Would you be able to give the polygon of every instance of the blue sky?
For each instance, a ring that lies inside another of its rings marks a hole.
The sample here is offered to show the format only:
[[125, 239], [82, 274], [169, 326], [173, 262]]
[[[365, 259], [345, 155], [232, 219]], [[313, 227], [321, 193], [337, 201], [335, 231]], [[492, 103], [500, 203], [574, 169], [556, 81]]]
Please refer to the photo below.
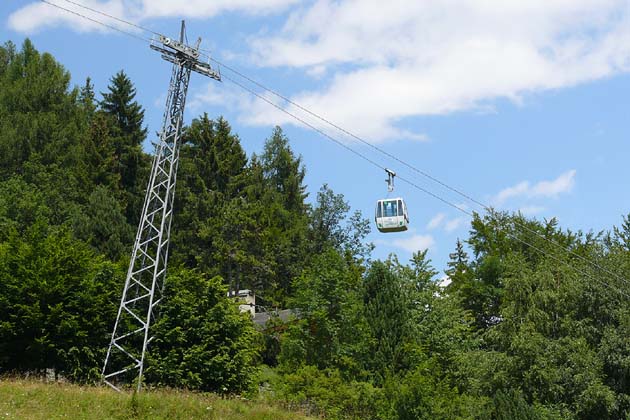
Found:
[[[598, 231], [619, 223], [630, 210], [630, 199], [625, 193], [630, 170], [627, 161], [630, 112], [630, 3], [626, 0], [507, 0], [499, 2], [485, 0], [391, 1], [385, 6], [379, 1], [211, 0], [74, 0], [167, 35], [177, 35], [180, 19], [186, 19], [189, 39], [203, 38], [202, 47], [211, 51], [213, 56], [411, 164], [484, 203], [541, 218], [557, 217], [563, 227]], [[135, 83], [151, 134], [159, 131], [170, 66], [142, 42], [67, 14], [38, 1], [16, 0], [0, 3], [0, 38], [19, 44], [28, 36], [39, 50], [50, 52], [71, 72], [74, 84], [80, 85], [90, 75], [99, 91], [104, 91], [112, 74], [123, 68]], [[303, 156], [311, 199], [325, 182], [371, 219], [375, 201], [387, 194], [384, 173], [226, 81], [220, 84], [197, 75], [191, 79], [186, 114], [187, 121], [204, 112], [227, 117], [249, 154], [260, 151], [274, 124], [283, 126], [295, 151]], [[405, 262], [413, 251], [427, 247], [436, 267], [442, 271], [457, 238], [468, 237], [469, 217], [400, 181], [395, 193], [407, 199], [412, 224], [409, 232], [385, 235], [373, 232], [369, 239], [377, 244], [374, 257], [383, 258], [393, 251]], [[301, 113], [299, 114], [372, 159], [454, 203], [474, 211], [476, 206]], [[49, 0], [64, 7], [90, 14], [65, 0]], [[134, 28], [120, 27], [144, 36]]]

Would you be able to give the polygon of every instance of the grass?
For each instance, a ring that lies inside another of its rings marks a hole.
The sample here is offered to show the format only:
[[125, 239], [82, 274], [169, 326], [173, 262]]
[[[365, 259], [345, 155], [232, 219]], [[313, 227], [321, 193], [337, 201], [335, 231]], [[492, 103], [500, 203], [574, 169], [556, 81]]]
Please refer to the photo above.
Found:
[[253, 402], [240, 399], [225, 399], [213, 394], [171, 390], [155, 390], [145, 391], [135, 396], [129, 393], [118, 393], [106, 387], [82, 386], [68, 384], [50, 383], [28, 380], [0, 379], [0, 420], [9, 419], [100, 419], [201, 419], [234, 420], [248, 419], [257, 420], [306, 420], [310, 418], [300, 413], [291, 412], [260, 402]]

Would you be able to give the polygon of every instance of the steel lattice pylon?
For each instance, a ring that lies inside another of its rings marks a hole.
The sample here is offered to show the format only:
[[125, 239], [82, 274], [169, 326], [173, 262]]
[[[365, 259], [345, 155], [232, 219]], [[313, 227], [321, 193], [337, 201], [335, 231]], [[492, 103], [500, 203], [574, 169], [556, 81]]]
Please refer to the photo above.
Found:
[[141, 389], [147, 347], [151, 340], [150, 327], [157, 306], [161, 301], [166, 273], [180, 143], [180, 138], [189, 79], [192, 71], [220, 80], [220, 75], [213, 70], [209, 64], [199, 61], [199, 40], [194, 48], [185, 44], [185, 25], [183, 21], [179, 42], [161, 35], [151, 43], [151, 48], [161, 53], [163, 58], [173, 64], [163, 123], [163, 128], [156, 148], [141, 217], [137, 232], [117, 317], [102, 371], [103, 381], [118, 391], [121, 383], [129, 383], [135, 379], [137, 383], [137, 391]]

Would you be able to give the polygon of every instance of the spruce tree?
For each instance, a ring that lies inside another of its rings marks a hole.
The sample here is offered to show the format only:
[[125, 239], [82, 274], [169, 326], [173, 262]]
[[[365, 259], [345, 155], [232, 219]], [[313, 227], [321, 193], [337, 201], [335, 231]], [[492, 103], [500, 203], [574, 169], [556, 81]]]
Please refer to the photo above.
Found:
[[385, 262], [377, 261], [372, 264], [365, 278], [363, 298], [365, 314], [372, 338], [371, 343], [371, 359], [367, 361], [367, 368], [372, 372], [377, 383], [382, 384], [387, 377], [404, 369], [407, 364], [406, 347], [413, 339], [413, 296], [410, 292], [409, 285], [401, 275], [393, 270], [392, 266], [398, 265], [396, 260]]
[[146, 127], [142, 127], [144, 119], [144, 111], [139, 103], [134, 100], [136, 95], [136, 90], [132, 82], [122, 70], [111, 78], [108, 88], [108, 92], [102, 93], [103, 99], [100, 103], [100, 108], [113, 117], [122, 135], [128, 137], [128, 147], [140, 146], [146, 137], [147, 131]]
[[232, 131], [227, 121], [221, 117], [214, 121], [204, 114], [186, 129], [181, 154], [179, 183], [176, 198], [176, 214], [173, 242], [174, 256], [189, 267], [195, 267], [213, 275], [219, 274], [236, 287], [241, 283], [249, 288], [253, 283], [252, 269], [263, 259], [253, 256], [259, 253], [256, 249], [260, 241], [256, 210], [259, 206], [255, 201], [249, 202], [245, 199], [245, 186], [247, 182], [247, 158], [238, 138]]
[[276, 269], [275, 276], [269, 285], [268, 291], [268, 299], [282, 305], [287, 295], [291, 294], [291, 281], [298, 276], [303, 268], [303, 263], [307, 254], [307, 243], [306, 239], [308, 231], [307, 206], [304, 201], [307, 195], [305, 191], [306, 187], [303, 183], [305, 175], [305, 170], [300, 156], [296, 157], [289, 145], [289, 141], [280, 127], [276, 127], [265, 143], [264, 150], [260, 160], [262, 169], [265, 188], [261, 202], [265, 213], [263, 219], [267, 224], [266, 228], [270, 234], [265, 248], [274, 257]]
[[110, 117], [113, 125], [111, 135], [120, 181], [120, 187], [124, 193], [123, 198], [126, 203], [126, 216], [132, 225], [137, 224], [143, 200], [148, 173], [149, 160], [142, 150], [142, 145], [147, 133], [147, 128], [143, 127], [144, 111], [135, 99], [136, 90], [131, 81], [122, 70], [112, 77], [108, 92], [102, 93], [103, 99], [99, 104], [102, 111]]
[[207, 189], [225, 196], [231, 197], [241, 189], [236, 186], [242, 183], [242, 178], [247, 162], [247, 157], [241, 145], [238, 136], [233, 133], [229, 124], [224, 118], [220, 117], [215, 121], [209, 119], [208, 115], [204, 113], [199, 119], [195, 119], [191, 125], [186, 131], [184, 138], [185, 143], [181, 150], [182, 162], [186, 159], [186, 172], [183, 176], [187, 179], [196, 178], [193, 188], [199, 192], [203, 189]]
[[87, 77], [85, 84], [81, 89], [79, 95], [79, 102], [88, 114], [90, 117], [94, 112], [96, 108], [95, 101], [94, 85], [93, 84], [90, 77]]
[[450, 281], [447, 287], [449, 291], [453, 291], [458, 290], [465, 286], [467, 282], [471, 280], [471, 276], [473, 272], [469, 265], [468, 255], [464, 249], [462, 241], [458, 238], [456, 242], [456, 247], [455, 252], [449, 254], [449, 259], [445, 273]]
[[299, 213], [305, 213], [304, 199], [308, 195], [305, 193], [306, 187], [303, 183], [305, 175], [305, 170], [302, 164], [302, 160], [301, 156], [296, 157], [289, 145], [289, 141], [280, 127], [275, 127], [271, 137], [265, 142], [264, 151], [261, 157], [265, 176], [267, 183], [271, 190], [278, 193], [277, 197], [281, 200], [285, 209]]

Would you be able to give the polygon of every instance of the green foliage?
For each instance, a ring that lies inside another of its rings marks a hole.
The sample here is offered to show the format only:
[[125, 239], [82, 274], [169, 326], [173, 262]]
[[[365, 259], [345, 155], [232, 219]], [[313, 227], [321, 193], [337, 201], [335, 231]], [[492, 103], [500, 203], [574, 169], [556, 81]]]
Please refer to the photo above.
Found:
[[22, 233], [36, 221], [47, 222], [53, 218], [52, 212], [46, 203], [46, 198], [42, 192], [35, 186], [27, 183], [18, 177], [13, 177], [0, 184], [0, 240], [4, 240], [8, 239], [8, 235], [12, 230]]
[[255, 384], [256, 378], [256, 370], [253, 366], [259, 352], [259, 339], [248, 314], [240, 313], [235, 302], [227, 297], [227, 289], [218, 277], [210, 279], [194, 271], [182, 270], [170, 273], [165, 289], [165, 301], [161, 309], [161, 315], [154, 327], [156, 338], [152, 347], [151, 356], [146, 374], [147, 381], [163, 385], [223, 393], [244, 393], [250, 391]]
[[304, 213], [306, 209], [304, 204], [304, 200], [307, 195], [305, 192], [306, 188], [303, 184], [305, 173], [301, 157], [296, 158], [289, 145], [288, 139], [284, 134], [281, 128], [276, 126], [270, 138], [266, 141], [261, 159], [264, 178], [270, 190], [275, 193], [274, 198], [278, 199], [282, 207], [289, 211], [294, 211], [298, 214]]
[[56, 210], [56, 222], [69, 214], [68, 200], [77, 201], [88, 191], [87, 168], [83, 159], [84, 151], [82, 139], [86, 131], [81, 109], [77, 105], [77, 90], [69, 91], [70, 74], [48, 53], [40, 54], [27, 39], [18, 53], [11, 44], [2, 48], [6, 64], [5, 70], [0, 75], [0, 126], [0, 179], [5, 180], [19, 174], [24, 181], [50, 191], [50, 199], [57, 196], [53, 206]]
[[[147, 129], [143, 127], [144, 111], [141, 106], [135, 101], [136, 91], [132, 82], [122, 70], [112, 77], [108, 88], [108, 92], [102, 93], [103, 99], [99, 102], [100, 110], [108, 119], [109, 136], [103, 144], [95, 143], [97, 148], [104, 145], [104, 152], [101, 159], [113, 169], [120, 183], [119, 187], [124, 196], [127, 219], [135, 226], [138, 222], [148, 175], [149, 160], [142, 151], [142, 144], [146, 137]], [[113, 162], [107, 162], [107, 159], [113, 157]]]
[[[120, 156], [127, 152], [129, 147], [139, 147], [146, 136], [147, 130], [142, 127], [144, 116], [144, 111], [141, 106], [134, 99], [136, 95], [136, 90], [133, 86], [132, 82], [122, 70], [111, 78], [111, 83], [108, 87], [108, 92], [102, 93], [103, 99], [99, 104], [102, 110], [107, 114], [113, 117], [114, 121], [122, 136], [128, 136], [128, 144], [121, 144], [118, 150]], [[86, 100], [93, 99], [93, 91], [89, 84], [89, 79], [83, 91], [82, 99]]]
[[258, 201], [259, 197], [253, 196], [248, 192], [252, 187], [253, 178], [238, 137], [232, 133], [229, 124], [221, 118], [214, 122], [205, 115], [198, 119], [194, 120], [190, 128], [186, 130], [181, 155], [181, 174], [176, 197], [175, 210], [178, 215], [174, 222], [173, 236], [175, 260], [208, 273], [224, 276], [232, 291], [242, 288], [250, 288], [263, 295], [274, 272], [275, 263], [266, 243], [271, 234], [263, 222], [265, 209]]
[[375, 374], [378, 383], [383, 383], [386, 377], [395, 374], [408, 367], [408, 357], [410, 348], [414, 342], [414, 322], [412, 313], [414, 304], [414, 297], [409, 283], [389, 269], [388, 265], [377, 260], [371, 266], [365, 278], [363, 298], [365, 315], [371, 335], [370, 350], [371, 357], [368, 361], [369, 370]]
[[360, 271], [351, 260], [347, 260], [334, 249], [328, 248], [325, 252], [314, 257], [312, 264], [294, 282], [295, 297], [289, 302], [299, 313], [299, 320], [291, 325], [282, 340], [281, 353], [279, 358], [281, 370], [291, 372], [303, 364], [316, 366], [322, 369], [330, 367], [341, 368], [347, 375], [362, 376], [362, 363], [367, 358], [368, 326], [362, 310], [362, 281]]
[[272, 267], [272, 276], [262, 279], [266, 302], [273, 304], [282, 304], [292, 293], [292, 281], [300, 274], [307, 256], [307, 246], [306, 241], [308, 225], [305, 187], [303, 183], [305, 171], [300, 157], [296, 157], [289, 145], [288, 140], [280, 128], [276, 127], [265, 143], [264, 150], [259, 163], [252, 157], [252, 175], [254, 180], [262, 181], [263, 188], [258, 198], [263, 207], [259, 220], [269, 234], [264, 239], [262, 246], [267, 250]]
[[0, 371], [39, 371], [52, 367], [58, 374], [81, 381], [97, 379], [116, 310], [114, 295], [122, 280], [120, 274], [112, 264], [98, 259], [86, 245], [73, 239], [67, 231], [48, 231], [44, 223], [38, 221], [21, 236], [14, 230], [0, 248]]
[[429, 361], [420, 364], [411, 369], [401, 377], [390, 377], [384, 386], [387, 403], [384, 407], [383, 419], [417, 420], [424, 419], [488, 419], [489, 410], [487, 401], [480, 399], [476, 399], [463, 395], [439, 372], [439, 368]]
[[281, 399], [289, 409], [300, 409], [309, 414], [331, 419], [378, 419], [379, 405], [383, 403], [383, 395], [382, 390], [373, 386], [369, 382], [346, 381], [338, 370], [334, 369], [321, 370], [313, 366], [304, 366], [284, 376], [279, 384], [276, 384], [277, 397]]
[[309, 241], [312, 254], [321, 254], [325, 248], [331, 246], [341, 252], [346, 253], [362, 261], [368, 260], [370, 253], [374, 247], [372, 243], [364, 244], [365, 238], [370, 232], [369, 220], [363, 218], [360, 211], [356, 211], [348, 218], [350, 206], [344, 199], [343, 194], [336, 194], [325, 183], [318, 193], [315, 207], [311, 209], [309, 216], [310, 222]]
[[108, 189], [99, 185], [90, 195], [84, 210], [74, 221], [74, 229], [78, 237], [91, 245], [100, 253], [115, 261], [119, 259], [129, 251], [133, 233], [124, 216], [120, 203], [116, 200]]
[[493, 400], [494, 404], [494, 412], [493, 418], [497, 420], [537, 420], [541, 418], [533, 407], [530, 406], [525, 400], [521, 392], [512, 389], [508, 391], [499, 390], [495, 395]]
[[[615, 239], [609, 239], [608, 247], [613, 251], [603, 256], [594, 236], [561, 232], [553, 220], [544, 224], [525, 220], [520, 216], [503, 215], [503, 240], [511, 244], [496, 246], [497, 235], [488, 231], [485, 222], [478, 219], [473, 239], [481, 262], [472, 267], [474, 274], [468, 281], [482, 283], [486, 286], [499, 287], [500, 291], [492, 293], [494, 305], [492, 309], [497, 322], [484, 324], [483, 342], [494, 352], [481, 352], [476, 360], [468, 358], [468, 365], [480, 370], [472, 374], [483, 378], [481, 389], [467, 380], [470, 391], [488, 395], [506, 387], [513, 389], [518, 385], [523, 398], [539, 412], [551, 418], [625, 418], [628, 412], [626, 391], [619, 390], [614, 376], [609, 376], [604, 367], [607, 360], [599, 348], [610, 343], [609, 339], [619, 333], [625, 310], [617, 295], [594, 277], [585, 277], [582, 273], [590, 271], [588, 267], [568, 255], [559, 255], [569, 264], [558, 264], [557, 248], [540, 237], [545, 237], [566, 245], [605, 266], [609, 259], [616, 260], [623, 247], [615, 244]], [[527, 241], [547, 253], [534, 255], [531, 249], [523, 250], [520, 241], [525, 237]], [[487, 319], [488, 307], [468, 305], [482, 319]], [[489, 260], [498, 268], [493, 271], [483, 264]], [[511, 409], [524, 413], [528, 410], [517, 406]], [[498, 361], [500, 368], [487, 362], [494, 359]], [[467, 289], [460, 284], [457, 292], [461, 293]], [[493, 357], [480, 363], [487, 354]], [[464, 294], [470, 303], [471, 293]], [[522, 229], [524, 223], [529, 229]]]
[[90, 77], [87, 77], [85, 84], [81, 89], [79, 95], [78, 99], [80, 104], [88, 115], [90, 118], [94, 112], [96, 108], [95, 99], [94, 86], [92, 82]]

